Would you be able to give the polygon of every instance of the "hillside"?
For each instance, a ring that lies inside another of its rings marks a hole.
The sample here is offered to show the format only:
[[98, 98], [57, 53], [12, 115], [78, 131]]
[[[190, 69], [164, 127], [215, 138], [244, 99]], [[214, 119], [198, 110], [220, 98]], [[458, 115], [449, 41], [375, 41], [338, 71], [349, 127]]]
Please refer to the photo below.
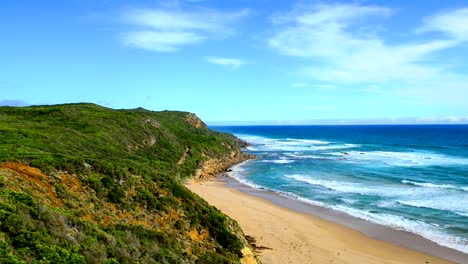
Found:
[[242, 143], [232, 135], [212, 131], [194, 114], [172, 111], [154, 112], [143, 109], [115, 110], [92, 104], [69, 104], [64, 105], [22, 107], [0, 107], [0, 263], [236, 263], [251, 252], [242, 232], [236, 222], [229, 218], [183, 187], [183, 179], [191, 176], [202, 177], [219, 172], [249, 157], [239, 151]]

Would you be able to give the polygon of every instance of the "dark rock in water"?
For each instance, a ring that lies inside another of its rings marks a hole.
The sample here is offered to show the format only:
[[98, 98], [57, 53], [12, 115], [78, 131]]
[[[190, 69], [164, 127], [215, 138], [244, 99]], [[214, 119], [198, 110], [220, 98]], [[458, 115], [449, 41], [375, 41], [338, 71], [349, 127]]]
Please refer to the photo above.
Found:
[[232, 168], [231, 170], [230, 168], [225, 171], [227, 172], [232, 172]]
[[343, 155], [349, 155], [349, 153], [347, 152], [342, 152]]
[[241, 148], [245, 148], [251, 146], [251, 144], [245, 141], [239, 139], [235, 139], [237, 140], [237, 142]]

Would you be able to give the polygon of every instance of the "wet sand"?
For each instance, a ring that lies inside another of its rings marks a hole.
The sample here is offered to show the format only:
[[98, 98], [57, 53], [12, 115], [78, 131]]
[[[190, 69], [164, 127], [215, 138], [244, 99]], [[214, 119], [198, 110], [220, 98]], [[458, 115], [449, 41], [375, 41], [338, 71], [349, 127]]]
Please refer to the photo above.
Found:
[[228, 177], [222, 176], [208, 181], [200, 182], [189, 181], [185, 186], [237, 221], [242, 228], [245, 234], [254, 237], [257, 241], [257, 246], [272, 248], [259, 251], [260, 259], [263, 263], [371, 263], [453, 263], [449, 259], [457, 263], [468, 263], [468, 255], [448, 248], [442, 247], [428, 240], [413, 234], [370, 223], [333, 210], [300, 202], [268, 191], [256, 190], [241, 184]]

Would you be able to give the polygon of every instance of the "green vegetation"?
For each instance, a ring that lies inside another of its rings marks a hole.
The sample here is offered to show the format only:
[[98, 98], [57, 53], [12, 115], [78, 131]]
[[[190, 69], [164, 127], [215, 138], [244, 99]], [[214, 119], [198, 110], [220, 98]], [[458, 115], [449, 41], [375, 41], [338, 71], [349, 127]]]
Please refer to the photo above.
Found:
[[70, 104], [49, 106], [16, 107], [0, 107], [0, 163], [0, 201], [0, 263], [237, 263], [246, 242], [237, 224], [184, 187], [183, 179], [192, 175], [209, 159], [227, 159], [234, 153], [240, 153], [240, 142], [232, 135], [211, 131], [195, 115], [182, 112], [153, 112], [142, 109], [126, 110], [114, 110], [91, 104]]

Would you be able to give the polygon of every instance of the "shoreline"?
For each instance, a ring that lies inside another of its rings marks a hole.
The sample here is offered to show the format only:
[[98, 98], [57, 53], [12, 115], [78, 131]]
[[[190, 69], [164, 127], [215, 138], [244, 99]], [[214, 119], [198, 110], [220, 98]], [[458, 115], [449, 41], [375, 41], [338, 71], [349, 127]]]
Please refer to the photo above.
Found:
[[[345, 213], [295, 200], [267, 190], [257, 190], [221, 173], [218, 177], [201, 182], [189, 181], [186, 186], [238, 222], [246, 234], [255, 237], [259, 246], [272, 248], [272, 250], [265, 250], [260, 253], [260, 260], [266, 263], [318, 263], [325, 261], [332, 263], [452, 263], [462, 263], [468, 259], [468, 254], [441, 246], [416, 234], [372, 223], [349, 215]], [[299, 241], [287, 229], [296, 229], [303, 239]], [[317, 240], [316, 236], [322, 236], [330, 233], [334, 234], [332, 236]], [[329, 241], [326, 247], [321, 246], [324, 239]], [[283, 219], [271, 224], [271, 218]], [[282, 235], [275, 238], [273, 231]], [[304, 249], [299, 255], [296, 248]], [[307, 248], [313, 249], [306, 252]]]
[[235, 189], [247, 194], [267, 200], [278, 206], [300, 213], [309, 215], [347, 227], [360, 232], [370, 238], [386, 242], [409, 249], [435, 256], [459, 263], [463, 261], [468, 262], [468, 254], [436, 243], [418, 234], [403, 230], [401, 230], [375, 223], [355, 217], [346, 213], [329, 208], [300, 201], [290, 197], [287, 197], [273, 191], [256, 189], [242, 183], [231, 177], [222, 174], [218, 176], [217, 180], [225, 183], [226, 187]]

